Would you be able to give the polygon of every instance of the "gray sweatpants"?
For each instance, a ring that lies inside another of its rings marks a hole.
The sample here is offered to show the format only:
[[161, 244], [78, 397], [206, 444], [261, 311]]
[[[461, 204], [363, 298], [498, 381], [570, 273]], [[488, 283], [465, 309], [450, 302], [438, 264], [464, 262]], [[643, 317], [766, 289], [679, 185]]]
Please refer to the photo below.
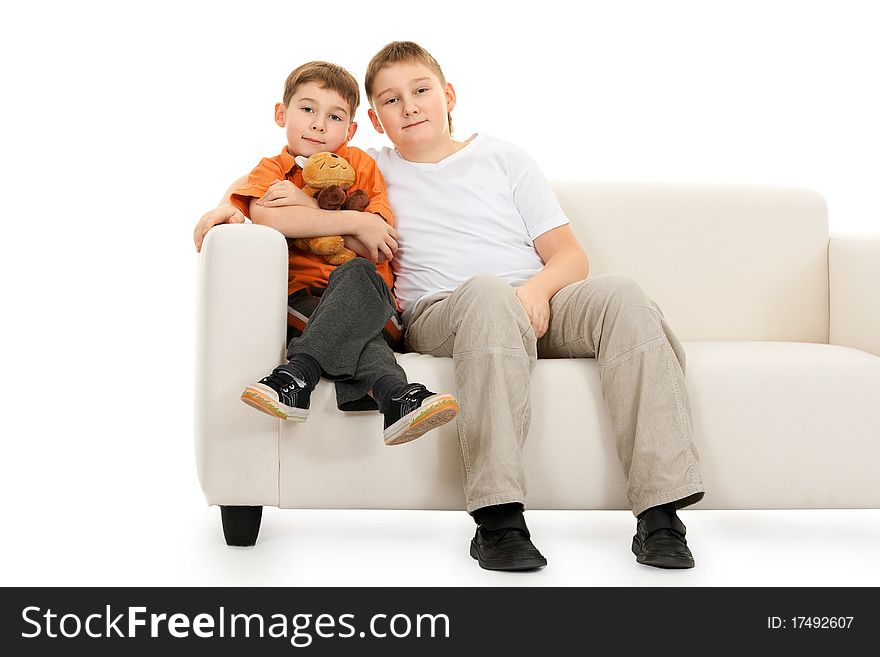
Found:
[[328, 287], [324, 290], [319, 303], [305, 314], [309, 315], [304, 334], [289, 340], [287, 358], [303, 352], [313, 357], [321, 366], [323, 375], [336, 382], [337, 406], [342, 410], [370, 410], [378, 407], [367, 394], [374, 383], [383, 376], [392, 375], [406, 382], [406, 374], [397, 362], [392, 348], [383, 335], [383, 328], [391, 316], [399, 317], [390, 291], [373, 264], [362, 258], [356, 258], [334, 269], [330, 276]]
[[465, 487], [467, 511], [495, 504], [525, 501], [526, 485], [521, 453], [530, 425], [529, 376], [537, 358], [593, 357], [597, 359], [603, 394], [617, 439], [617, 453], [627, 479], [627, 495], [634, 514], [663, 503], [676, 502], [679, 508], [700, 500], [703, 494], [698, 455], [694, 445], [691, 412], [685, 384], [685, 352], [657, 306], [632, 279], [619, 275], [602, 275], [568, 285], [551, 298], [551, 317], [547, 333], [538, 341], [513, 288], [498, 276], [482, 275], [468, 280], [453, 292], [438, 293], [423, 300], [415, 310], [406, 334], [406, 348], [420, 353], [452, 357], [460, 412], [457, 423], [466, 478]]

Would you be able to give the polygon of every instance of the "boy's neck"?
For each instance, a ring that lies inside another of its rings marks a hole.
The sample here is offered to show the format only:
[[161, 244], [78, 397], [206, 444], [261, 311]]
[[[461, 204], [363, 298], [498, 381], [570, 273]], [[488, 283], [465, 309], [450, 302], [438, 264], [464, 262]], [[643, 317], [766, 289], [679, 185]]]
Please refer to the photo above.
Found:
[[410, 162], [419, 163], [437, 163], [449, 156], [465, 147], [472, 140], [462, 141], [456, 141], [450, 138], [449, 140], [437, 145], [426, 146], [422, 148], [412, 148], [404, 150], [398, 149], [398, 151], [403, 158]]
[[[289, 154], [295, 158], [300, 156], [305, 157], [309, 157], [306, 155], [295, 152], [291, 147], [290, 144], [286, 144], [286, 149]], [[349, 144], [348, 140], [347, 140], [341, 144], [334, 149], [326, 148], [326, 151], [335, 153], [341, 150]]]

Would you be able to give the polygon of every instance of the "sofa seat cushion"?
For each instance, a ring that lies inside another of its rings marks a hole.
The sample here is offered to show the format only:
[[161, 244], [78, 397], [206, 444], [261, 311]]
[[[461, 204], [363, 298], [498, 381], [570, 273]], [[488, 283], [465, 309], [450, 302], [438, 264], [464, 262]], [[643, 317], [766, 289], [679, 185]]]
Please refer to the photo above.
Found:
[[704, 482], [707, 487], [706, 506], [712, 508], [870, 508], [880, 506], [880, 358], [859, 350], [823, 344], [754, 342], [728, 343], [697, 343], [687, 343], [689, 390], [691, 394], [697, 440], [701, 453]]
[[[707, 494], [699, 506], [706, 508], [807, 508], [819, 506], [880, 507], [880, 428], [880, 358], [857, 350], [821, 344], [774, 342], [685, 342], [687, 354], [687, 379]], [[293, 508], [376, 508], [463, 509], [461, 461], [455, 421], [407, 445], [386, 448], [382, 440], [382, 422], [379, 413], [340, 413], [335, 406], [334, 386], [324, 380], [313, 393], [310, 419], [304, 424], [284, 423], [279, 432], [279, 506]], [[583, 509], [628, 509], [609, 418], [602, 398], [597, 368], [594, 359], [539, 360], [532, 378], [532, 424], [525, 450], [529, 508]], [[411, 381], [420, 381], [436, 392], [453, 391], [452, 360], [415, 354], [398, 356]]]

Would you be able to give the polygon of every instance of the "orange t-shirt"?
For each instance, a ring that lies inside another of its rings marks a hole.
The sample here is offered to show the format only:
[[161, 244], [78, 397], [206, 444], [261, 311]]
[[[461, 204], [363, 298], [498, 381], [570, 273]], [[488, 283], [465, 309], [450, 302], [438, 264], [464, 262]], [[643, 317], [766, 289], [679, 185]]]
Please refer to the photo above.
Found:
[[[301, 169], [295, 162], [286, 145], [280, 155], [272, 158], [263, 158], [249, 175], [245, 184], [234, 190], [230, 198], [232, 203], [248, 217], [250, 198], [260, 198], [276, 180], [288, 180], [301, 189], [305, 185]], [[384, 180], [374, 159], [362, 150], [345, 144], [334, 152], [347, 160], [355, 170], [356, 180], [350, 191], [361, 189], [367, 193], [370, 202], [365, 211], [379, 214], [390, 226], [394, 225]], [[288, 270], [288, 295], [307, 287], [327, 288], [330, 274], [336, 266], [327, 263], [321, 256], [296, 248], [288, 238], [289, 265]], [[382, 276], [389, 288], [393, 288], [393, 278], [390, 266], [387, 262], [376, 264], [377, 272]]]

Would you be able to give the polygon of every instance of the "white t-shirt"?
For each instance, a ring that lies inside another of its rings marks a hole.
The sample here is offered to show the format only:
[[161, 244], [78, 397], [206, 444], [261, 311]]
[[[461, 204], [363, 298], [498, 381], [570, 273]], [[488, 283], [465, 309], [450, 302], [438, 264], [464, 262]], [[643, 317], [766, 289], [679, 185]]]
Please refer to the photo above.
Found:
[[418, 302], [427, 295], [455, 289], [471, 277], [481, 274], [494, 274], [517, 287], [542, 269], [543, 263], [534, 247], [534, 239], [554, 228], [569, 223], [545, 177], [532, 159], [521, 149], [507, 142], [485, 135], [475, 135], [466, 146], [437, 163], [416, 163], [407, 161], [394, 149], [370, 150], [384, 176], [399, 238], [399, 249], [392, 261], [395, 277], [395, 290], [407, 323]]

